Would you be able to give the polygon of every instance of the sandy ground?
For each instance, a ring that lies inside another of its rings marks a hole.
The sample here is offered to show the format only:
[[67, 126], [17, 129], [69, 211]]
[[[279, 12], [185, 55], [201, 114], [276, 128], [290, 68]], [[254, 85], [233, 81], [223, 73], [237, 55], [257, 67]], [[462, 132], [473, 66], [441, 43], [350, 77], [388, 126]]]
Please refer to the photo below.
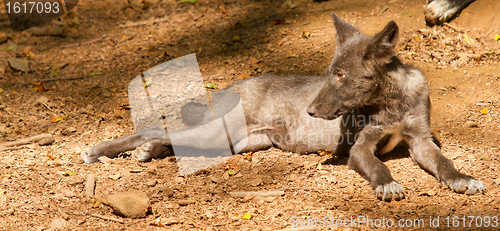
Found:
[[[195, 4], [177, 4], [171, 1], [83, 1], [72, 14], [61, 17], [53, 26], [64, 25], [65, 36], [35, 36], [29, 32], [12, 33], [5, 23], [0, 23], [5, 42], [0, 47], [0, 144], [44, 133], [55, 135], [55, 142], [47, 146], [31, 144], [0, 150], [0, 230], [276, 230], [306, 224], [325, 218], [341, 220], [361, 217], [394, 221], [394, 230], [430, 229], [432, 224], [442, 230], [495, 230], [500, 215], [499, 130], [500, 41], [495, 41], [495, 35], [500, 34], [499, 2], [494, 0], [478, 0], [447, 26], [427, 27], [423, 19], [424, 0], [366, 0], [313, 2], [309, 0], [265, 1], [199, 1]], [[79, 153], [97, 142], [118, 137], [134, 131], [128, 104], [127, 85], [140, 73], [173, 58], [196, 53], [204, 81], [215, 85], [220, 89], [238, 80], [266, 73], [282, 75], [320, 75], [329, 63], [335, 48], [335, 33], [329, 16], [332, 11], [368, 34], [374, 34], [392, 19], [400, 25], [399, 57], [405, 62], [416, 66], [426, 75], [431, 91], [433, 132], [442, 145], [443, 154], [452, 160], [458, 169], [483, 181], [487, 188], [486, 194], [470, 196], [456, 194], [440, 185], [437, 181], [414, 164], [404, 151], [395, 151], [383, 159], [395, 177], [405, 188], [407, 197], [404, 201], [387, 203], [376, 199], [370, 184], [346, 166], [346, 159], [327, 152], [303, 155], [272, 149], [233, 157], [228, 161], [196, 174], [179, 178], [175, 158], [171, 157], [146, 163], [139, 163], [128, 155], [94, 164], [83, 164]], [[141, 219], [122, 218], [112, 213], [111, 209], [98, 201], [85, 199], [85, 179], [90, 173], [97, 176], [96, 195], [103, 196], [119, 191], [140, 190], [146, 192], [151, 201], [151, 214]], [[233, 191], [262, 191], [283, 190], [285, 195], [266, 199], [235, 198], [228, 195]], [[31, 72], [23, 73], [12, 70], [6, 59], [11, 57], [29, 60]], [[354, 227], [324, 227], [325, 223], [316, 223], [317, 230], [378, 230], [364, 224]], [[36, 83], [45, 78], [79, 78], [72, 80], [61, 80]], [[119, 219], [122, 223], [95, 217], [93, 213]], [[191, 198], [195, 203], [180, 207], [178, 201]], [[128, 22], [144, 22], [142, 26], [120, 27]], [[411, 228], [396, 227], [400, 218]], [[151, 17], [166, 20], [154, 24], [148, 21]], [[237, 174], [229, 176], [224, 173], [233, 169]], [[248, 212], [252, 219], [243, 218]]]

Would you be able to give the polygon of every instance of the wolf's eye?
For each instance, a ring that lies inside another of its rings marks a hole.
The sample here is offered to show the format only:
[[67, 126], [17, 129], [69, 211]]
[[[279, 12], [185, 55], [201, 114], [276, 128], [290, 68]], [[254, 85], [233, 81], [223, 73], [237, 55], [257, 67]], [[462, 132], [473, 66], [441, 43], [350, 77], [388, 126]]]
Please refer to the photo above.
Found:
[[337, 73], [338, 80], [337, 78], [337, 80], [341, 81], [342, 80], [347, 77], [346, 76], [345, 74]]

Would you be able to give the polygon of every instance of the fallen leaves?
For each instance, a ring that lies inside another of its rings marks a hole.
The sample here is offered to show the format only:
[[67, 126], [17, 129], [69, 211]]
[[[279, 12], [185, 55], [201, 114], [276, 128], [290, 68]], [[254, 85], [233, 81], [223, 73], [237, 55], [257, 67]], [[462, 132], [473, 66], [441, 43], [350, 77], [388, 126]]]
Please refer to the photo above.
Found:
[[54, 116], [51, 121], [53, 123], [59, 122], [60, 121], [66, 118], [66, 116], [64, 116], [62, 117], [55, 118]]
[[214, 89], [214, 90], [218, 88], [217, 86], [211, 83], [207, 83], [209, 84], [204, 84], [204, 87], [208, 89]]
[[489, 108], [487, 107], [479, 111], [483, 114], [487, 114], [489, 112]]
[[244, 41], [239, 37], [241, 36], [235, 35], [231, 38], [231, 42], [234, 42], [232, 43], [237, 42], [243, 43], [242, 42]]
[[272, 25], [277, 25], [282, 24], [286, 22], [286, 19], [277, 19], [276, 21], [275, 19], [272, 23]]
[[197, 3], [197, 0], [182, 0], [176, 3], [179, 4], [183, 4], [188, 3], [193, 4]]

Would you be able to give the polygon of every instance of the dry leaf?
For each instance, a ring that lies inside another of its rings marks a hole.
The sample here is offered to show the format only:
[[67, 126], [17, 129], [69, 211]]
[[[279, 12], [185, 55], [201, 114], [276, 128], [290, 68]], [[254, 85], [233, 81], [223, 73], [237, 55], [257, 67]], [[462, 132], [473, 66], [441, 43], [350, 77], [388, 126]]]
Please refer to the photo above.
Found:
[[254, 216], [248, 212], [246, 212], [243, 216], [242, 218], [248, 220], [249, 220]]
[[249, 73], [243, 73], [238, 77], [243, 78], [248, 78], [252, 75]]
[[235, 35], [231, 38], [231, 42], [243, 42], [240, 37], [241, 36]]
[[33, 87], [34, 92], [44, 92], [48, 90], [48, 89], [42, 86], [38, 87]]
[[257, 59], [251, 58], [250, 57], [250, 62], [254, 64], [257, 64], [261, 62], [262, 61]]
[[272, 25], [284, 24], [283, 23], [287, 20], [285, 19], [276, 19], [278, 20], [274, 20], [272, 23]]
[[489, 111], [488, 107], [485, 108], [479, 111], [483, 114], [487, 114]]
[[53, 117], [51, 121], [53, 122], [51, 123], [55, 123], [61, 121], [61, 120], [66, 118], [66, 116], [61, 117], [57, 118]]

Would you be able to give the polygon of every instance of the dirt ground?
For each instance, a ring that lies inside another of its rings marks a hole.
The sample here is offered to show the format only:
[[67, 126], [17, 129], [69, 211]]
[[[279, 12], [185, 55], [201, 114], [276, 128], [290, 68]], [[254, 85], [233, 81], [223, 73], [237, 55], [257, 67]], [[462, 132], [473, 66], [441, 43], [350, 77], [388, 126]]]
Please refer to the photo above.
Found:
[[[361, 216], [372, 219], [404, 219], [407, 225], [415, 225], [415, 219], [424, 219], [420, 227], [391, 228], [395, 230], [431, 229], [430, 219], [438, 219], [439, 230], [496, 230], [494, 220], [500, 213], [500, 131], [499, 91], [500, 81], [500, 41], [495, 41], [495, 35], [500, 34], [500, 2], [493, 0], [477, 0], [448, 25], [432, 27], [425, 26], [422, 7], [427, 0], [354, 0], [348, 1], [270, 0], [199, 0], [194, 4], [166, 0], [132, 1], [84, 1], [72, 12], [49, 25], [65, 27], [65, 36], [35, 36], [29, 31], [12, 33], [6, 22], [5, 10], [1, 7], [0, 61], [0, 144], [44, 133], [52, 133], [56, 140], [50, 145], [29, 144], [0, 150], [0, 229], [5, 230], [274, 230], [289, 228], [303, 218], [301, 225], [312, 225], [313, 219], [349, 219]], [[417, 66], [426, 75], [431, 91], [433, 132], [442, 145], [443, 152], [462, 173], [473, 175], [485, 183], [488, 191], [483, 195], [461, 195], [441, 186], [434, 178], [417, 167], [404, 152], [397, 151], [384, 158], [395, 179], [405, 187], [406, 199], [399, 202], [380, 202], [375, 196], [370, 184], [346, 166], [346, 159], [327, 152], [303, 155], [272, 149], [233, 157], [228, 161], [196, 174], [179, 177], [175, 157], [140, 164], [129, 155], [93, 164], [83, 164], [79, 153], [99, 141], [112, 139], [134, 131], [128, 104], [127, 87], [131, 80], [144, 71], [173, 58], [195, 53], [205, 82], [214, 84], [220, 89], [238, 80], [266, 73], [281, 75], [321, 75], [334, 54], [335, 31], [331, 23], [330, 12], [335, 12], [367, 34], [374, 34], [392, 19], [400, 25], [399, 56], [404, 62]], [[97, 176], [96, 195], [103, 197], [114, 192], [137, 190], [145, 191], [151, 201], [151, 215], [141, 219], [121, 218], [97, 200], [86, 200], [84, 183], [89, 173]], [[263, 191], [283, 189], [285, 195], [266, 199], [234, 198], [227, 193], [235, 191]], [[11, 57], [29, 60], [31, 71], [25, 74], [11, 69], [6, 59]], [[379, 230], [372, 226], [327, 228], [316, 222], [317, 230]], [[181, 207], [178, 202], [189, 198], [194, 203]], [[48, 78], [77, 78], [70, 80], [40, 81]], [[121, 222], [99, 218], [95, 214], [117, 219]], [[453, 217], [463, 222], [453, 228]], [[139, 26], [130, 26], [130, 22], [145, 22]], [[233, 170], [238, 174], [227, 175], [226, 170]], [[151, 19], [166, 19], [155, 23]]]

